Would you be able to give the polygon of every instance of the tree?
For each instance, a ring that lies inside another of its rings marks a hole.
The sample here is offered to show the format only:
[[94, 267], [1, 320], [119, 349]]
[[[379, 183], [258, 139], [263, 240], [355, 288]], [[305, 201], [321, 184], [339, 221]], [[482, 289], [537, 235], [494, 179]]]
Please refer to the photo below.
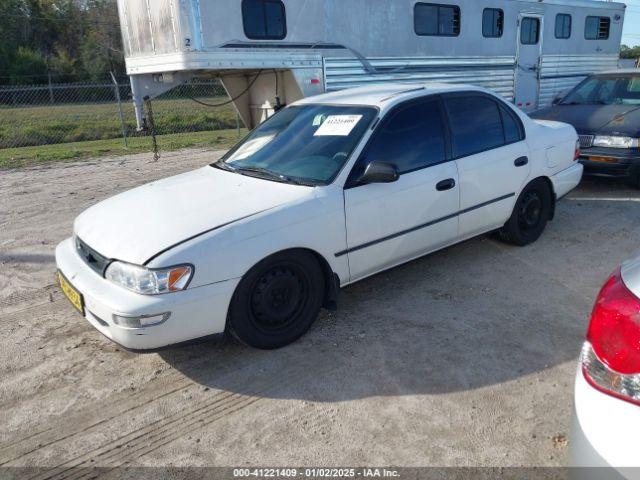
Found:
[[47, 68], [43, 69], [43, 61], [51, 73], [62, 74], [69, 80], [92, 80], [102, 78], [111, 70], [124, 72], [124, 63], [116, 0], [0, 0], [0, 73], [0, 83], [26, 82], [18, 76], [31, 76], [32, 81], [37, 81], [36, 76], [47, 72]]
[[47, 65], [45, 60], [41, 54], [26, 47], [19, 47], [14, 59], [10, 68], [10, 76], [13, 84], [28, 83], [33, 83], [35, 77], [45, 77], [47, 73]]
[[640, 46], [637, 46], [632, 48], [624, 44], [622, 45], [621, 46], [620, 52], [620, 56], [621, 58], [630, 59], [635, 59], [640, 58]]

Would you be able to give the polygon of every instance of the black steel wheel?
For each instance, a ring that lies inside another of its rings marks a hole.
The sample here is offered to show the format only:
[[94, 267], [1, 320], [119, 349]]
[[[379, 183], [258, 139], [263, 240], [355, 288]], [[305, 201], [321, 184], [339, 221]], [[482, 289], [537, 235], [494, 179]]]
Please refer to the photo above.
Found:
[[518, 207], [518, 222], [519, 228], [523, 231], [528, 231], [535, 230], [539, 225], [542, 220], [543, 201], [538, 191], [534, 190], [529, 190], [520, 200]]
[[237, 288], [232, 300], [228, 320], [228, 329], [234, 336], [247, 345], [263, 349], [279, 348], [296, 340], [307, 331], [318, 315], [324, 294], [324, 280], [321, 267], [313, 254], [299, 249], [274, 255], [260, 262], [245, 275]]
[[511, 216], [505, 225], [498, 232], [500, 238], [506, 242], [516, 245], [523, 246], [535, 242], [541, 235], [545, 228], [547, 223], [551, 216], [553, 197], [552, 192], [546, 180], [539, 178], [528, 184], [523, 190], [516, 202]]

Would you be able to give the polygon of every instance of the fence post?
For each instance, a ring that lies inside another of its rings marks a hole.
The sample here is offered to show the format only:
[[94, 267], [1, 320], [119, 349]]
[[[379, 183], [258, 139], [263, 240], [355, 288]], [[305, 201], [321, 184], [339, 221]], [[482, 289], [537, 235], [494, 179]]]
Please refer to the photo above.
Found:
[[50, 103], [53, 104], [55, 103], [53, 89], [52, 83], [51, 74], [49, 71], [47, 75], [48, 77], [48, 85], [49, 93]]
[[118, 82], [112, 70], [110, 73], [114, 86], [116, 99], [118, 104], [119, 114], [122, 132], [125, 150], [128, 150], [128, 142], [126, 133], [126, 129], [120, 94]]

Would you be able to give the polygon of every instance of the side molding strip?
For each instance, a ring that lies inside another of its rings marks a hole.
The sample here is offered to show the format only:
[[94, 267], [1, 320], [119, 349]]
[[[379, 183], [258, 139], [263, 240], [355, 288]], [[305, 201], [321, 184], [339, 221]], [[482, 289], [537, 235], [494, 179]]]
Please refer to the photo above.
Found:
[[442, 222], [459, 216], [489, 205], [515, 196], [515, 193], [511, 193], [465, 209], [460, 211], [411, 228], [381, 238], [335, 253], [335, 257], [339, 257], [349, 253], [364, 249], [369, 247], [416, 231]]

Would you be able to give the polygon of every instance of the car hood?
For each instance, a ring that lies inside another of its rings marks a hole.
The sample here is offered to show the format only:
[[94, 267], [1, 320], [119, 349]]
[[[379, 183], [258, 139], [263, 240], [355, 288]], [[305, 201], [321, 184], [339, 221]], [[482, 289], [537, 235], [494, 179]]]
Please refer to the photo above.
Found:
[[83, 212], [75, 221], [74, 233], [89, 246], [105, 257], [142, 265], [158, 253], [170, 247], [207, 232], [305, 197], [313, 188], [269, 181], [228, 172], [208, 166], [197, 170], [151, 183], [120, 194], [99, 203]]
[[559, 105], [537, 111], [529, 115], [535, 119], [543, 119], [564, 122], [572, 125], [579, 134], [613, 134], [637, 137], [640, 131], [640, 106], [614, 104], [616, 105]]

